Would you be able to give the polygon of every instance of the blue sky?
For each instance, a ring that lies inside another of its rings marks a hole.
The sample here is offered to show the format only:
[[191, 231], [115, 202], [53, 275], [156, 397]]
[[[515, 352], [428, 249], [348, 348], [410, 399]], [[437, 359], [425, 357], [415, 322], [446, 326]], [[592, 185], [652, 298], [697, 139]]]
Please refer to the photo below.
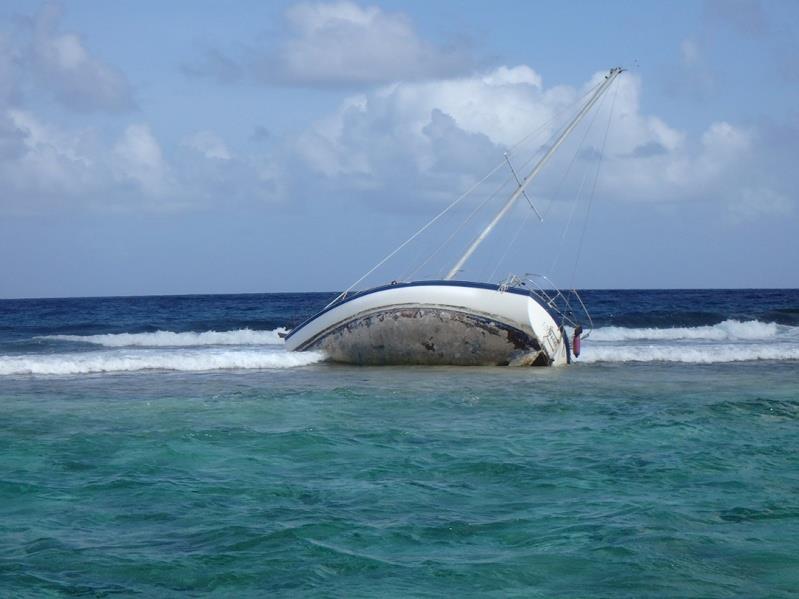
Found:
[[[721, 0], [702, 2], [235, 2], [6, 2], [0, 12], [0, 297], [74, 296], [334, 290], [344, 288], [483, 175], [518, 140], [579, 98], [600, 73], [617, 64], [630, 69], [604, 101], [595, 121], [531, 191], [535, 202], [550, 212], [542, 225], [521, 204], [462, 273], [465, 279], [498, 279], [512, 272], [545, 272], [564, 285], [597, 288], [708, 287], [799, 287], [799, 101], [799, 4], [792, 1]], [[368, 280], [368, 284], [402, 278], [423, 262], [415, 277], [439, 276], [475, 232], [470, 223], [431, 263], [423, 260], [483, 196], [474, 199]], [[614, 116], [604, 143], [605, 117]], [[519, 168], [528, 157], [512, 154]]]

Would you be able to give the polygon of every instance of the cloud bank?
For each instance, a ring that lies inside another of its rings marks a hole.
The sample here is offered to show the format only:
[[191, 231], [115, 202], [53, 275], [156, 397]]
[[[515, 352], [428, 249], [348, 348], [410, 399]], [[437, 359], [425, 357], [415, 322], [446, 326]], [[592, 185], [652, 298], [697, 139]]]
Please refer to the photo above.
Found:
[[[439, 47], [422, 39], [406, 16], [350, 2], [296, 4], [285, 13], [286, 32], [266, 55], [263, 47], [245, 60], [231, 61], [217, 53], [205, 74], [219, 79], [249, 77], [292, 86], [354, 84], [364, 91], [349, 94], [338, 106], [289, 138], [275, 137], [262, 125], [254, 123], [249, 147], [238, 146], [204, 123], [168, 143], [155, 128], [129, 110], [135, 107], [134, 93], [123, 72], [94, 54], [80, 34], [62, 30], [60, 8], [50, 3], [0, 39], [0, 211], [41, 212], [64, 206], [92, 210], [179, 210], [324, 197], [327, 203], [367, 198], [373, 206], [433, 203], [433, 210], [468, 187], [525, 134], [542, 126], [542, 140], [552, 135], [556, 119], [602, 79], [598, 72], [580, 86], [547, 83], [529, 64], [505, 65], [475, 71], [468, 54]], [[625, 73], [605, 101], [606, 112], [613, 105], [614, 117], [603, 156], [599, 192], [610, 201], [664, 203], [692, 201], [715, 202], [734, 222], [783, 216], [796, 210], [790, 190], [796, 178], [791, 169], [780, 167], [779, 130], [722, 121], [710, 122], [698, 135], [685, 131], [642, 109], [643, 81], [637, 74]], [[43, 93], [62, 109], [84, 118], [64, 121], [28, 107], [27, 95]], [[675, 50], [688, 68], [702, 64], [702, 49], [688, 39]], [[86, 115], [113, 112], [116, 126], [99, 130]], [[598, 147], [589, 144], [578, 158], [584, 162], [598, 161]]]
[[[529, 65], [502, 67], [478, 75], [427, 82], [404, 82], [385, 86], [369, 93], [350, 96], [336, 111], [313, 125], [299, 137], [293, 149], [313, 171], [335, 182], [337, 187], [378, 190], [411, 182], [416, 190], [432, 198], [442, 196], [448, 188], [451, 199], [483, 173], [527, 132], [532, 131], [572, 105], [605, 74], [598, 73], [580, 88], [558, 85], [547, 87]], [[636, 74], [624, 73], [606, 99], [605, 112], [613, 102], [614, 120], [607, 137], [599, 189], [612, 201], [653, 202], [716, 201], [740, 215], [773, 214], [777, 208], [759, 211], [740, 208], [754, 202], [751, 189], [758, 188], [760, 197], [771, 197], [770, 205], [788, 211], [791, 202], [772, 199], [785, 196], [765, 179], [746, 183], [747, 164], [757, 153], [759, 140], [752, 130], [722, 121], [712, 123], [696, 138], [641, 110], [642, 81]], [[597, 157], [598, 149], [589, 147], [583, 158]], [[542, 134], [546, 139], [555, 132], [551, 123]]]

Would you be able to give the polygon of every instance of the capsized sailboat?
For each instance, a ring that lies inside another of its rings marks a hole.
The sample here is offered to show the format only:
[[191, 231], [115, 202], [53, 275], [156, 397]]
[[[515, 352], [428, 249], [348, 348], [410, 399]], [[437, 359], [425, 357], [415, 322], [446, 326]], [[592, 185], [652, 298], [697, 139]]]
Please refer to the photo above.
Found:
[[[492, 365], [557, 366], [569, 363], [578, 354], [582, 327], [576, 314], [580, 313], [590, 324], [590, 316], [576, 291], [563, 292], [553, 287], [545, 276], [510, 277], [500, 284], [455, 280], [457, 275], [478, 247], [516, 203], [557, 149], [624, 70], [614, 67], [524, 179], [518, 180], [516, 188], [502, 207], [474, 240], [442, 280], [395, 282], [358, 292], [345, 291], [318, 313], [290, 331], [285, 340], [286, 348], [291, 351], [322, 350], [331, 361], [364, 365]], [[572, 331], [573, 341], [569, 342], [568, 329]]]

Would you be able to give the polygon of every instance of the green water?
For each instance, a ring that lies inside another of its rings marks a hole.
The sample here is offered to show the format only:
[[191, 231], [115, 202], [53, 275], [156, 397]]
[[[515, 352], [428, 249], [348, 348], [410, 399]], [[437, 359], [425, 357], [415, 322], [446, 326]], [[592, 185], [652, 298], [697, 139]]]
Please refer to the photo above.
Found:
[[149, 374], [4, 380], [0, 388], [0, 594], [4, 596], [254, 596], [737, 597], [792, 597], [799, 589], [799, 373], [791, 363], [716, 365], [590, 365], [558, 370], [475, 369], [360, 369], [321, 365], [284, 371], [205, 374]]

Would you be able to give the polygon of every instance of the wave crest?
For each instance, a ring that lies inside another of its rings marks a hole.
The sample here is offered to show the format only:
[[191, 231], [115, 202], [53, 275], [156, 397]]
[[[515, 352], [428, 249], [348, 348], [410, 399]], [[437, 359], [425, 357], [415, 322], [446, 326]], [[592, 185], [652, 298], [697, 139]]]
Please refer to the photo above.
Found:
[[766, 340], [775, 338], [781, 331], [790, 328], [772, 323], [767, 323], [756, 321], [727, 320], [716, 325], [692, 327], [657, 328], [629, 328], [612, 326], [597, 328], [590, 335], [591, 340], [596, 341], [688, 340], [728, 341], [743, 340]]
[[282, 350], [262, 351], [235, 351], [229, 350], [213, 351], [203, 350], [173, 352], [140, 350], [131, 352], [112, 351], [0, 357], [0, 375], [59, 375], [128, 372], [151, 370], [194, 372], [221, 370], [260, 369], [282, 369], [308, 365], [322, 361], [325, 357], [322, 352], [287, 352]]
[[650, 328], [601, 327], [593, 331], [580, 358], [580, 362], [675, 362], [704, 364], [766, 360], [784, 361], [789, 360], [799, 360], [799, 327], [780, 325], [773, 322], [745, 321], [730, 319], [717, 324], [692, 327]]
[[581, 355], [579, 361], [584, 363], [601, 362], [672, 362], [706, 364], [769, 360], [778, 361], [799, 360], [799, 348], [767, 345], [726, 345], [709, 347], [681, 346], [592, 347]]
[[79, 342], [110, 347], [191, 347], [221, 345], [282, 345], [284, 340], [278, 334], [286, 333], [287, 329], [281, 327], [273, 330], [259, 331], [248, 329], [242, 329], [230, 331], [183, 332], [159, 331], [144, 333], [132, 333], [85, 335], [54, 335], [39, 337], [47, 340]]

